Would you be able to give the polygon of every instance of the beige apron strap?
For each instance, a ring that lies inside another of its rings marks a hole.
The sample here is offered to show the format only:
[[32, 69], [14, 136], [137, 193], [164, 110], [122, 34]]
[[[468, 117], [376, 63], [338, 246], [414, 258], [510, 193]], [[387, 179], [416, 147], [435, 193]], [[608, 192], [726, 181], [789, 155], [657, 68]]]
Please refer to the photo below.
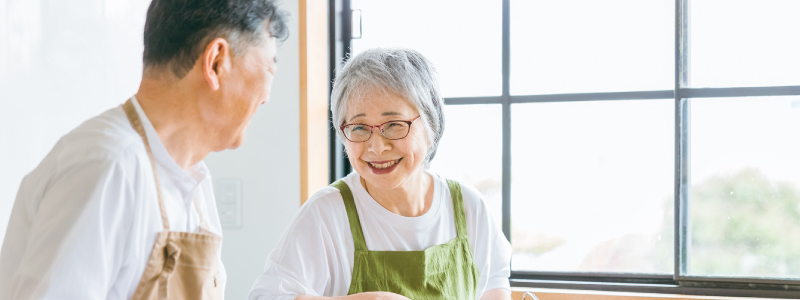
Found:
[[197, 212], [199, 219], [201, 232], [206, 231], [206, 232], [210, 232], [209, 226], [204, 217], [201, 210], [196, 196], [193, 198], [193, 202]]
[[175, 272], [176, 267], [181, 254], [181, 249], [176, 243], [172, 241], [168, 241], [165, 251], [166, 255], [163, 269], [158, 279], [159, 283], [158, 288], [159, 299], [168, 299], [170, 298], [168, 286], [168, 283], [170, 279]]
[[128, 99], [122, 106], [126, 114], [128, 119], [135, 130], [139, 134], [143, 141], [149, 158], [151, 163], [155, 180], [158, 198], [162, 219], [163, 226], [165, 231], [169, 231], [169, 225], [168, 218], [166, 213], [165, 204], [163, 200], [162, 193], [158, 176], [156, 162], [153, 155], [141, 121], [131, 99]]

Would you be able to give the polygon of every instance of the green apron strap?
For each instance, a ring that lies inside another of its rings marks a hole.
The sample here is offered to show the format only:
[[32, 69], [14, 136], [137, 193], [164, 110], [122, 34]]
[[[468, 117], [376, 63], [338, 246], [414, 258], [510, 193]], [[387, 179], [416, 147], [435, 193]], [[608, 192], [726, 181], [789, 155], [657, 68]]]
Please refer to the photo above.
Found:
[[365, 240], [360, 222], [359, 216], [355, 205], [352, 193], [348, 185], [343, 180], [339, 180], [331, 184], [331, 185], [339, 190], [344, 202], [354, 243], [355, 249], [357, 251], [367, 251], [366, 243]]
[[467, 236], [465, 212], [463, 202], [463, 198], [460, 184], [456, 181], [448, 179], [447, 180], [453, 204], [456, 229], [458, 237], [465, 237]]

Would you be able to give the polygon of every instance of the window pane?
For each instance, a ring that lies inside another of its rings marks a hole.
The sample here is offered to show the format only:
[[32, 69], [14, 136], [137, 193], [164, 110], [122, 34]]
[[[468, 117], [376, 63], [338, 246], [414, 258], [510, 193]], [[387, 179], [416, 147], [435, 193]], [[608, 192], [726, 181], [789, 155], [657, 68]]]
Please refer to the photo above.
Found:
[[670, 0], [511, 0], [511, 93], [515, 95], [532, 94], [573, 93], [672, 89], [674, 85], [674, 1]]
[[513, 249], [512, 270], [538, 271], [671, 273], [673, 269], [673, 243], [674, 113], [674, 100], [640, 100], [636, 101], [613, 101], [516, 104], [512, 106], [512, 239]]
[[695, 0], [691, 2], [690, 13], [691, 85], [697, 87], [766, 86], [800, 85], [800, 27], [800, 1], [794, 0]]
[[352, 8], [362, 10], [362, 38], [353, 40], [352, 44], [353, 56], [372, 47], [406, 47], [419, 51], [433, 62], [439, 74], [441, 87], [445, 97], [483, 96], [500, 95], [502, 79], [501, 66], [502, 2], [498, 0], [441, 0], [437, 1], [421, 0], [352, 0]]
[[435, 157], [431, 164], [431, 170], [446, 178], [457, 180], [470, 184], [478, 189], [483, 195], [488, 208], [495, 222], [501, 227], [502, 221], [502, 125], [501, 121], [502, 117], [501, 105], [495, 104], [485, 105], [449, 105], [444, 107], [446, 124], [444, 134], [439, 146]]
[[760, 97], [713, 99], [691, 99], [691, 187], [690, 206], [692, 233], [689, 272], [692, 275], [800, 278], [800, 226], [800, 135], [800, 97]]

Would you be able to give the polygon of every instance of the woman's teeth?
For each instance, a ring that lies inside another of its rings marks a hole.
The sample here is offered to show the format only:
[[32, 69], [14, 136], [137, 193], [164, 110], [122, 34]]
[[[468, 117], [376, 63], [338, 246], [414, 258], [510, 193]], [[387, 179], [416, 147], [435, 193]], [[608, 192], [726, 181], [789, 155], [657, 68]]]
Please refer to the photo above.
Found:
[[374, 168], [379, 169], [385, 169], [390, 167], [394, 165], [400, 161], [400, 159], [396, 159], [398, 160], [390, 161], [385, 163], [379, 164], [371, 163], [373, 162], [368, 162], [368, 164]]

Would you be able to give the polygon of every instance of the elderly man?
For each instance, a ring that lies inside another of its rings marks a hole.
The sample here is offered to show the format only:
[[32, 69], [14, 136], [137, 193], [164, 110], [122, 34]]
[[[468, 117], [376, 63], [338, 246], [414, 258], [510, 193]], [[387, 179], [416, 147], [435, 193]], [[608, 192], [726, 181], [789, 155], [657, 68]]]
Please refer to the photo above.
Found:
[[284, 15], [271, 0], [153, 0], [148, 10], [144, 33], [143, 76], [138, 92], [123, 104], [87, 121], [60, 139], [38, 167], [25, 177], [19, 189], [0, 256], [0, 299], [221, 299], [225, 285], [225, 271], [220, 261], [221, 231], [208, 170], [202, 161], [210, 152], [235, 148], [242, 144], [250, 118], [260, 105], [267, 102], [275, 70], [276, 43], [287, 35]]

